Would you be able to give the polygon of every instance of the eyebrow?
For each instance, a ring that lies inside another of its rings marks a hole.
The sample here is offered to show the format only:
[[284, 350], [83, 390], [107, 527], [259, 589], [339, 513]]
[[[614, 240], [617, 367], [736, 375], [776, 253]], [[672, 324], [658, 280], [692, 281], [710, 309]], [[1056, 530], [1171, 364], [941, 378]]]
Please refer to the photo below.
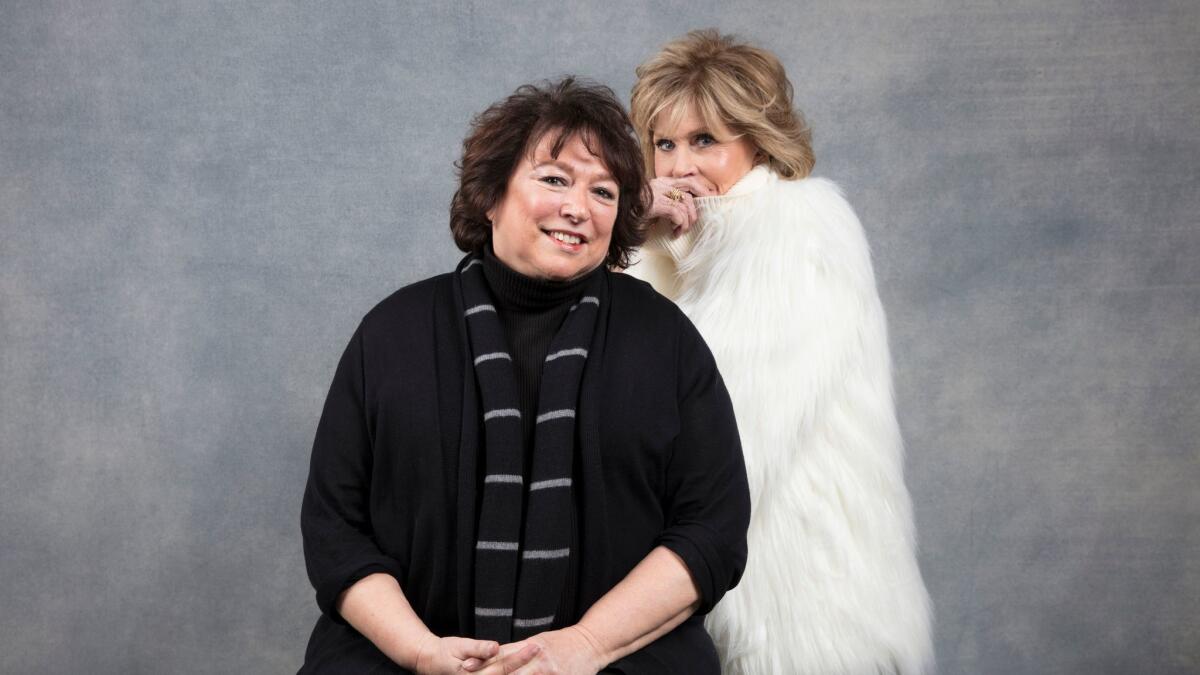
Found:
[[[538, 168], [547, 165], [552, 165], [574, 174], [577, 172], [574, 164], [558, 159], [553, 158], [549, 160], [535, 164], [533, 168]], [[595, 177], [595, 180], [607, 181], [617, 183], [616, 179], [612, 177], [610, 173], [605, 171]]]
[[[681, 136], [687, 137], [694, 136], [701, 134], [707, 134], [716, 137], [716, 133], [710, 130], [705, 124], [695, 129], [691, 130]], [[654, 140], [673, 140], [673, 137], [662, 134], [654, 130], [651, 130]]]

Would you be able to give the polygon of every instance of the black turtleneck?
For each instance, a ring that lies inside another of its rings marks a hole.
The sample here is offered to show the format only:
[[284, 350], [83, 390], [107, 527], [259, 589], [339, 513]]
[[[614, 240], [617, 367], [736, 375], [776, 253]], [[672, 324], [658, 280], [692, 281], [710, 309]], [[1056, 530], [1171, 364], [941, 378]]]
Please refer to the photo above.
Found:
[[524, 427], [524, 439], [527, 459], [532, 452], [534, 429], [542, 367], [549, 350], [551, 341], [561, 326], [571, 306], [578, 298], [591, 276], [600, 272], [599, 268], [575, 280], [560, 282], [532, 278], [513, 270], [497, 258], [489, 246], [485, 251], [483, 269], [487, 283], [497, 302], [498, 311], [513, 358], [521, 415]]

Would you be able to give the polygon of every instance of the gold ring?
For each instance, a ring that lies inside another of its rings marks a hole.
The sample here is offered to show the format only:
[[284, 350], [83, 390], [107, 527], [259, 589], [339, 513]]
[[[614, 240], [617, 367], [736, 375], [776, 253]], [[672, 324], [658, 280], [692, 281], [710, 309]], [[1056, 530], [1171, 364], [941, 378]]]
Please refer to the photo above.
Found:
[[678, 202], [682, 202], [684, 198], [682, 192], [676, 188], [672, 188], [671, 190], [667, 192], [665, 196], [672, 201]]

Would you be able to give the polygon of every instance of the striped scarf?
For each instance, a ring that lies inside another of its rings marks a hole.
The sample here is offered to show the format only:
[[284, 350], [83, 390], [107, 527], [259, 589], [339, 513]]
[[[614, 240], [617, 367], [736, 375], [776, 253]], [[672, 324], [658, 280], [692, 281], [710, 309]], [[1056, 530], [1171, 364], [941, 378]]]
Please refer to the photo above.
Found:
[[571, 554], [571, 525], [575, 510], [572, 487], [576, 410], [582, 374], [606, 287], [602, 273], [594, 276], [554, 337], [542, 368], [531, 467], [524, 467], [523, 434], [513, 362], [497, 310], [484, 276], [482, 258], [472, 255], [461, 267], [463, 302], [475, 374], [482, 401], [485, 448], [485, 474], [475, 550], [475, 637], [507, 643], [556, 627], [570, 617], [555, 617], [565, 588]]

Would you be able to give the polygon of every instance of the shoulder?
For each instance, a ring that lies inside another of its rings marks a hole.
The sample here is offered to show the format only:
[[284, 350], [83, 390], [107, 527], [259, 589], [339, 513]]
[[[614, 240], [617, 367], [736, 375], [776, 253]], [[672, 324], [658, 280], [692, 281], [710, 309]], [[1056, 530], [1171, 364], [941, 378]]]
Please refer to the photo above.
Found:
[[647, 281], [636, 277], [627, 271], [622, 273], [609, 273], [614, 308], [621, 318], [635, 324], [642, 324], [652, 328], [660, 328], [667, 325], [674, 325], [681, 319], [687, 320], [680, 309], [671, 301], [660, 293]]
[[[675, 358], [689, 358], [694, 355], [712, 359], [707, 345], [689, 317], [673, 302], [658, 292], [647, 282], [624, 273], [611, 273], [611, 279], [613, 323], [620, 327], [622, 333], [632, 338], [631, 344], [641, 345], [638, 349], [665, 349], [674, 353]], [[661, 353], [659, 357], [667, 357], [668, 353]]]
[[810, 177], [796, 180], [781, 180], [776, 185], [776, 207], [787, 220], [805, 222], [825, 234], [850, 236], [863, 239], [863, 229], [857, 215], [847, 199], [841, 187], [833, 181], [822, 177]]
[[831, 271], [838, 268], [855, 276], [871, 276], [870, 249], [863, 226], [841, 187], [833, 181], [822, 177], [809, 177], [797, 180], [781, 180], [776, 183], [774, 208], [782, 221], [781, 235], [801, 244], [804, 256], [811, 261], [830, 266]]
[[451, 302], [453, 297], [453, 285], [454, 273], [444, 273], [405, 286], [395, 291], [382, 300], [364, 315], [362, 322], [362, 330], [369, 332], [390, 331], [398, 327], [410, 331], [432, 321], [434, 307], [439, 303]]

